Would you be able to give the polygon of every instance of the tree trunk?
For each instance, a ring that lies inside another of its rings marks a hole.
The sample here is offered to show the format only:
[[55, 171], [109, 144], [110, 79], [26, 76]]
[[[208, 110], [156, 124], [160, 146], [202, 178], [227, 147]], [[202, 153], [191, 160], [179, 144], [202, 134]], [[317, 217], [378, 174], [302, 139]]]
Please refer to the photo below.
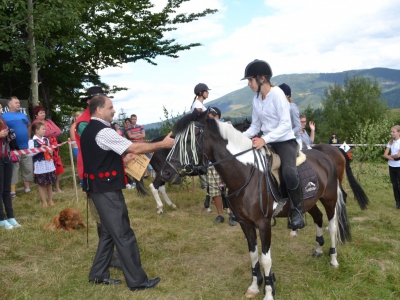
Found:
[[32, 0], [27, 0], [28, 12], [28, 28], [29, 48], [30, 56], [31, 78], [32, 101], [33, 106], [39, 105], [39, 95], [38, 88], [39, 84], [38, 79], [38, 72], [36, 52], [34, 35], [33, 16], [33, 5]]

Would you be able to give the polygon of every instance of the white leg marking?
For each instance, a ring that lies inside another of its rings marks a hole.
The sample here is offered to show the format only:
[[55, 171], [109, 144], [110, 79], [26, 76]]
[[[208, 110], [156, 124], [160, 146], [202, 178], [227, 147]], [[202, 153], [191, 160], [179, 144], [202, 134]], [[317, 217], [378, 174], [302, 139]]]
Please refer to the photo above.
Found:
[[174, 208], [176, 208], [176, 205], [172, 203], [170, 199], [166, 193], [165, 185], [159, 187], [159, 191], [161, 194], [166, 203]]
[[[271, 253], [271, 249], [265, 254], [261, 254], [261, 263], [263, 267], [265, 276], [269, 276], [272, 264]], [[269, 285], [265, 285], [265, 295], [264, 300], [273, 300], [272, 289], [273, 288]]]
[[[313, 257], [319, 257], [323, 255], [322, 245], [321, 247], [317, 241], [316, 243], [316, 248], [313, 253]], [[320, 227], [316, 224], [315, 223], [316, 227], [316, 236], [319, 237], [323, 236], [323, 231], [322, 227]]]
[[163, 212], [163, 205], [158, 193], [158, 190], [154, 188], [153, 184], [152, 182], [149, 186], [152, 192], [154, 197], [157, 204], [157, 212], [158, 214], [162, 214]]
[[[248, 288], [246, 292], [245, 297], [250, 298], [255, 297], [259, 292], [259, 290], [257, 282], [257, 276], [252, 276], [252, 282], [250, 286]], [[249, 252], [251, 261], [251, 265], [254, 269], [258, 261], [258, 248], [259, 247], [255, 246], [255, 251], [253, 252]]]
[[[337, 222], [336, 211], [335, 214], [333, 218], [329, 221], [329, 230], [331, 241], [331, 248], [335, 248], [336, 250], [337, 234]], [[331, 258], [331, 260], [330, 264], [334, 267], [338, 267], [339, 265], [337, 259], [337, 253], [333, 254], [330, 254]]]
[[296, 230], [292, 230], [290, 233], [290, 237], [294, 238], [297, 237], [297, 231]]

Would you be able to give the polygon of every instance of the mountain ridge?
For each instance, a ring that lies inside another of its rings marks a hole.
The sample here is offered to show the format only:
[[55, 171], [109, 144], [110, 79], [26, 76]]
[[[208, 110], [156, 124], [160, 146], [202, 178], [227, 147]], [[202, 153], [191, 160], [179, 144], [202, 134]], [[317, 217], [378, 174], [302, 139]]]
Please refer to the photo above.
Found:
[[[278, 85], [285, 83], [291, 87], [292, 94], [292, 98], [299, 108], [300, 112], [304, 111], [309, 104], [314, 109], [323, 107], [321, 103], [324, 95], [324, 91], [330, 86], [337, 84], [344, 85], [344, 81], [347, 75], [350, 78], [363, 76], [372, 80], [376, 79], [382, 90], [381, 97], [391, 109], [400, 107], [400, 70], [376, 67], [378, 68], [354, 70], [332, 73], [314, 73], [286, 74], [278, 75], [271, 78], [271, 83]], [[240, 118], [251, 117], [252, 109], [252, 100], [255, 94], [251, 89], [246, 87], [233, 91], [215, 100], [206, 103], [206, 106], [216, 106], [221, 110], [223, 117]], [[155, 128], [159, 127], [159, 122], [145, 125], [145, 129]]]

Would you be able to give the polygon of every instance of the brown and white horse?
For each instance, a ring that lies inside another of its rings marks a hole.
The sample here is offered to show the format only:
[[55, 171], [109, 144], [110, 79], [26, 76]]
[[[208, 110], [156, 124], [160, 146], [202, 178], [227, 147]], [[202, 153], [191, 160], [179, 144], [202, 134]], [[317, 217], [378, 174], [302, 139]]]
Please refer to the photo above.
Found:
[[[203, 172], [208, 163], [212, 162], [231, 193], [227, 197], [229, 206], [238, 220], [247, 239], [252, 269], [252, 281], [246, 292], [246, 297], [255, 297], [259, 292], [259, 287], [264, 283], [260, 268], [256, 229], [258, 229], [261, 242], [261, 264], [264, 270], [265, 292], [264, 300], [272, 299], [275, 292], [274, 283], [275, 279], [271, 271], [272, 264], [271, 247], [271, 222], [276, 204], [271, 187], [271, 176], [267, 170], [268, 158], [265, 154], [265, 150], [257, 151], [253, 149], [251, 140], [245, 137], [230, 125], [207, 118], [208, 111], [199, 115], [195, 112], [182, 118], [174, 125], [175, 144], [168, 158], [169, 165], [177, 170], [194, 169]], [[350, 232], [345, 205], [337, 178], [336, 170], [331, 160], [320, 151], [307, 150], [307, 160], [315, 172], [318, 182], [318, 187], [314, 196], [303, 200], [303, 213], [308, 211], [312, 216], [317, 228], [317, 239], [318, 245], [314, 252], [317, 256], [321, 254], [323, 245], [322, 214], [316, 210], [316, 202], [320, 200], [325, 209], [329, 222], [329, 230], [331, 242], [331, 247], [329, 253], [331, 258], [330, 265], [338, 267], [336, 244], [350, 238]], [[287, 217], [291, 206], [287, 202], [282, 210], [278, 213], [276, 217]], [[163, 180], [172, 182], [178, 174], [163, 173]]]

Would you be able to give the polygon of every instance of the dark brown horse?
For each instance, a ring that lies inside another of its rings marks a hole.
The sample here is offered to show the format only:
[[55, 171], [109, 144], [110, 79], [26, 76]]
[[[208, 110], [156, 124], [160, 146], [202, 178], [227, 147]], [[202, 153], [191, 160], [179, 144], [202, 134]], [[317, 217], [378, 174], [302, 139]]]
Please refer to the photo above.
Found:
[[[169, 163], [177, 170], [188, 169], [202, 170], [212, 161], [231, 194], [227, 196], [229, 205], [239, 222], [248, 242], [252, 268], [252, 282], [246, 293], [246, 297], [253, 297], [259, 293], [259, 287], [263, 283], [258, 256], [257, 239], [256, 229], [258, 229], [261, 242], [261, 263], [263, 267], [265, 284], [264, 290], [266, 299], [273, 299], [274, 290], [274, 277], [271, 271], [272, 261], [270, 248], [271, 244], [271, 222], [276, 204], [274, 200], [274, 193], [271, 186], [273, 180], [267, 167], [269, 156], [265, 154], [265, 149], [259, 151], [253, 150], [251, 140], [245, 137], [230, 125], [207, 118], [208, 111], [199, 115], [195, 113], [184, 117], [174, 125], [175, 144], [168, 158]], [[318, 246], [313, 255], [319, 256], [322, 252], [323, 239], [322, 220], [322, 213], [316, 209], [316, 203], [319, 199], [324, 207], [329, 221], [329, 229], [331, 241], [330, 256], [332, 266], [338, 267], [336, 244], [350, 238], [350, 231], [344, 202], [341, 190], [338, 185], [336, 170], [331, 160], [320, 151], [307, 150], [307, 161], [312, 167], [315, 172], [318, 183], [315, 189], [315, 195], [303, 200], [303, 213], [308, 211], [312, 216], [317, 228], [317, 238]], [[287, 202], [276, 217], [287, 217], [291, 206]], [[174, 180], [175, 176], [167, 176], [163, 174], [164, 180], [169, 181]]]
[[353, 173], [350, 165], [350, 161], [346, 153], [341, 149], [335, 146], [332, 146], [328, 144], [321, 143], [315, 145], [311, 147], [322, 152], [330, 158], [334, 164], [336, 169], [340, 187], [344, 196], [345, 202], [347, 198], [347, 194], [343, 188], [343, 184], [344, 174], [346, 173], [350, 186], [357, 201], [359, 205], [362, 210], [366, 209], [369, 203], [369, 199], [360, 185], [356, 179]]

